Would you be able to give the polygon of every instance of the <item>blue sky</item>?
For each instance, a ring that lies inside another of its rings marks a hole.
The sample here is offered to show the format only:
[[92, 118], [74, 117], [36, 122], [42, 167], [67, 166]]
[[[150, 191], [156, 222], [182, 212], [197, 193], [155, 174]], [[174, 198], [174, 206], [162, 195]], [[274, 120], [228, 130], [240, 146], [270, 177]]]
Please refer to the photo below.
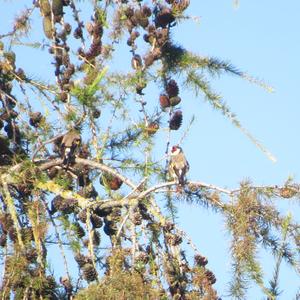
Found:
[[[300, 1], [241, 0], [239, 8], [235, 9], [231, 0], [223, 1], [212, 0], [202, 1], [192, 0], [187, 14], [200, 18], [198, 22], [190, 20], [183, 22], [173, 30], [173, 39], [186, 48], [198, 54], [215, 57], [230, 61], [237, 67], [255, 77], [262, 79], [275, 89], [275, 93], [269, 93], [256, 85], [230, 75], [225, 75], [211, 80], [212, 87], [224, 96], [224, 99], [245, 126], [277, 159], [276, 163], [271, 162], [245, 135], [218, 112], [214, 110], [200, 97], [196, 99], [189, 90], [181, 90], [184, 120], [188, 120], [195, 114], [196, 121], [183, 145], [184, 150], [191, 166], [189, 178], [225, 187], [234, 188], [243, 180], [249, 178], [257, 185], [282, 184], [289, 176], [293, 176], [297, 182], [300, 178], [300, 159], [299, 125], [300, 105], [299, 99], [300, 41], [300, 21], [299, 17]], [[196, 205], [179, 203], [179, 223], [191, 236], [202, 253], [208, 257], [209, 267], [217, 276], [216, 287], [222, 297], [226, 294], [226, 285], [229, 280], [230, 262], [228, 244], [230, 237], [226, 231], [222, 218], [214, 213]], [[281, 288], [285, 290], [280, 299], [292, 299], [299, 285], [299, 279], [289, 267], [284, 267], [281, 279]], [[16, 8], [22, 1], [2, 1], [2, 5], [7, 13], [0, 21], [1, 29], [11, 23]], [[299, 221], [299, 205], [286, 201], [284, 205], [279, 204], [283, 212], [291, 211]], [[47, 76], [49, 66], [41, 64], [42, 56], [36, 56], [37, 61], [34, 72]], [[268, 255], [262, 252], [261, 257], [264, 263], [268, 280], [274, 265]], [[251, 289], [249, 299], [263, 299], [257, 289]], [[175, 135], [174, 141], [180, 137]], [[182, 125], [187, 126], [186, 122]]]
[[[275, 93], [269, 93], [257, 86], [232, 76], [225, 75], [212, 81], [212, 86], [223, 95], [225, 100], [244, 125], [277, 159], [277, 163], [273, 163], [225, 118], [199, 99], [188, 96], [187, 109], [195, 113], [197, 103], [197, 123], [186, 140], [185, 147], [191, 166], [190, 177], [221, 186], [236, 187], [241, 180], [249, 178], [256, 184], [281, 184], [291, 175], [299, 182], [300, 163], [299, 158], [300, 145], [298, 137], [300, 108], [298, 87], [300, 63], [299, 59], [300, 43], [299, 29], [300, 21], [298, 14], [300, 7], [300, 1], [240, 1], [239, 9], [234, 9], [232, 1], [211, 1], [192, 1], [188, 13], [200, 17], [199, 25], [189, 21], [177, 28], [175, 38], [187, 48], [198, 54], [216, 57], [230, 61], [240, 69], [255, 77], [262, 79], [275, 89]], [[209, 266], [217, 275], [218, 280], [216, 286], [222, 296], [226, 294], [226, 285], [230, 269], [228, 243], [229, 236], [225, 228], [222, 218], [193, 205], [180, 204], [179, 208], [182, 227], [186, 229], [209, 260]], [[280, 288], [286, 289], [279, 299], [293, 299], [299, 284], [299, 279], [289, 267], [283, 267]], [[299, 220], [299, 205], [286, 201], [280, 207], [283, 212], [291, 211], [295, 218]], [[271, 257], [262, 252], [260, 256], [264, 264], [267, 277], [269, 280], [274, 266]], [[263, 299], [258, 290], [255, 288], [250, 290], [249, 299]]]

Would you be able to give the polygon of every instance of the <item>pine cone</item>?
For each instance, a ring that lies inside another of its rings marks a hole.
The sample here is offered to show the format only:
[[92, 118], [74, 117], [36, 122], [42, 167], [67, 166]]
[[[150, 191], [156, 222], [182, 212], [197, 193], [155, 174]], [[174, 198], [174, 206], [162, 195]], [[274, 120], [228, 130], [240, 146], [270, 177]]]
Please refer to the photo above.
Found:
[[169, 128], [172, 130], [178, 130], [180, 127], [182, 123], [183, 116], [182, 115], [182, 111], [179, 110], [175, 112], [172, 116], [169, 123]]
[[91, 221], [93, 228], [101, 228], [103, 226], [103, 222], [101, 216], [100, 218], [97, 214], [93, 213], [91, 216]]
[[108, 173], [104, 173], [100, 178], [100, 184], [112, 190], [118, 190], [121, 186], [123, 183], [123, 181], [117, 177], [113, 175]]
[[52, 200], [51, 207], [51, 214], [53, 214], [58, 211], [60, 211], [65, 214], [69, 214], [74, 212], [76, 207], [77, 207], [77, 200], [72, 198], [68, 199], [62, 198], [61, 196], [57, 196]]
[[99, 232], [95, 230], [93, 230], [93, 242], [94, 246], [99, 246], [101, 241], [101, 238]]
[[93, 117], [94, 119], [98, 119], [101, 115], [101, 110], [95, 109], [94, 109], [93, 113]]
[[7, 235], [3, 233], [0, 237], [0, 247], [5, 247], [7, 242]]
[[171, 97], [170, 100], [170, 104], [172, 107], [177, 105], [181, 102], [181, 98], [178, 96], [173, 96], [175, 97]]
[[103, 229], [105, 234], [109, 236], [112, 236], [116, 234], [117, 232], [117, 228], [114, 222], [110, 221], [104, 220], [105, 224]]
[[77, 216], [79, 220], [83, 223], [86, 223], [87, 215], [87, 214], [86, 210], [81, 210], [78, 214]]
[[207, 278], [210, 282], [210, 283], [212, 286], [215, 282], [216, 284], [216, 278], [214, 274], [210, 270], [206, 270], [205, 273], [205, 274]]
[[43, 115], [39, 112], [34, 112], [36, 113], [31, 113], [30, 115], [29, 124], [34, 127], [37, 128], [38, 128], [40, 124], [43, 119]]
[[166, 91], [169, 97], [174, 97], [178, 96], [179, 92], [179, 89], [177, 84], [175, 80], [174, 81], [173, 79], [169, 81], [166, 86]]
[[152, 52], [149, 52], [149, 53], [145, 55], [143, 59], [144, 61], [145, 67], [147, 67], [151, 66], [154, 62], [156, 58], [155, 57]]
[[84, 279], [88, 282], [89, 282], [93, 281], [97, 279], [97, 273], [93, 265], [89, 263], [88, 263], [84, 265], [82, 269]]
[[105, 217], [111, 214], [112, 212], [112, 208], [107, 208], [101, 209], [100, 207], [96, 207], [94, 208], [94, 212], [97, 216], [101, 217]]
[[170, 107], [170, 101], [169, 97], [165, 94], [161, 94], [159, 98], [159, 101], [162, 108], [166, 108]]
[[172, 10], [166, 7], [159, 11], [157, 15], [156, 14], [155, 23], [158, 28], [159, 27], [165, 27], [171, 23], [175, 21], [175, 19], [172, 13]]
[[207, 266], [208, 261], [207, 258], [199, 254], [196, 254], [194, 257], [195, 263], [197, 266], [204, 267], [206, 264]]
[[79, 268], [82, 268], [85, 264], [89, 263], [87, 264], [92, 264], [92, 260], [90, 259], [91, 258], [80, 253], [77, 253], [74, 257], [75, 260], [78, 264]]
[[85, 231], [83, 227], [77, 222], [74, 223], [74, 228], [76, 233], [79, 238], [81, 238], [85, 236]]
[[152, 13], [151, 8], [149, 6], [145, 5], [143, 5], [143, 7], [141, 9], [143, 15], [147, 17], [150, 17]]

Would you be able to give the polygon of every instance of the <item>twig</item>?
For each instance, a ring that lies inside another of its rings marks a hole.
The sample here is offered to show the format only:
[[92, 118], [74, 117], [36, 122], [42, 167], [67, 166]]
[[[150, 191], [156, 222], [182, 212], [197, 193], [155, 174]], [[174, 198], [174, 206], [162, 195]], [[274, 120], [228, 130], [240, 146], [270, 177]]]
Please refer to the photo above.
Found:
[[68, 264], [64, 250], [63, 245], [63, 243], [60, 237], [59, 232], [57, 228], [57, 226], [51, 214], [48, 206], [45, 200], [43, 198], [42, 202], [43, 201], [44, 206], [48, 212], [49, 218], [54, 228], [55, 234], [60, 251], [63, 259], [65, 271], [67, 275], [69, 281], [71, 281], [71, 279], [69, 271]]
[[53, 142], [57, 139], [65, 135], [67, 133], [61, 133], [63, 134], [59, 134], [52, 138], [45, 141], [46, 142], [41, 143], [41, 145], [37, 147], [37, 148], [34, 152], [32, 156], [32, 159], [30, 159], [34, 162], [35, 157], [37, 154], [41, 149], [41, 148], [45, 147], [45, 145]]
[[116, 246], [116, 244], [119, 238], [121, 232], [125, 224], [129, 217], [129, 213], [127, 213], [123, 219], [122, 223], [121, 223], [115, 238], [115, 245], [113, 246]]
[[136, 185], [127, 178], [119, 173], [114, 169], [105, 165], [91, 160], [79, 158], [75, 158], [75, 163], [81, 164], [92, 167], [93, 168], [99, 169], [102, 171], [106, 172], [115, 176], [122, 180], [123, 182], [133, 189], [136, 189]]

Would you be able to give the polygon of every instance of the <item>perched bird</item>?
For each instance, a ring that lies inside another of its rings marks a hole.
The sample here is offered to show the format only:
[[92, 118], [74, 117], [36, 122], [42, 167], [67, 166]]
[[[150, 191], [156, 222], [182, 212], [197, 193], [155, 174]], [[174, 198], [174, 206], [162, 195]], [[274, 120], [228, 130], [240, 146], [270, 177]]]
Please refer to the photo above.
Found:
[[169, 167], [169, 172], [172, 177], [176, 180], [178, 181], [179, 185], [183, 186], [185, 182], [185, 176], [189, 169], [189, 164], [185, 157], [184, 152], [183, 154], [182, 148], [177, 145], [176, 145], [172, 147], [171, 152], [171, 157]]
[[63, 160], [63, 164], [68, 165], [74, 160], [76, 151], [78, 151], [81, 143], [81, 137], [79, 133], [77, 131], [73, 130], [64, 135], [61, 142], [61, 152]]

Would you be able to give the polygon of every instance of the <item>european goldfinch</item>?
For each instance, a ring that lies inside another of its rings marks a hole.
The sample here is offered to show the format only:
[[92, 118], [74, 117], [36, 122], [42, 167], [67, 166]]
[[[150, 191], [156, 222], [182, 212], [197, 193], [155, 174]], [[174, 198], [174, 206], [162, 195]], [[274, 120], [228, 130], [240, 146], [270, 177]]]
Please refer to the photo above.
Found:
[[61, 143], [61, 151], [63, 160], [63, 164], [68, 165], [74, 160], [76, 151], [79, 150], [79, 147], [81, 143], [81, 139], [80, 135], [76, 130], [68, 132], [65, 136], [64, 134], [64, 136]]
[[172, 157], [170, 158], [169, 171], [170, 175], [174, 178], [174, 180], [178, 181], [179, 185], [183, 186], [186, 180], [185, 176], [189, 169], [189, 164], [185, 157], [184, 152], [183, 154], [182, 148], [177, 145], [176, 145], [172, 147], [170, 155]]

